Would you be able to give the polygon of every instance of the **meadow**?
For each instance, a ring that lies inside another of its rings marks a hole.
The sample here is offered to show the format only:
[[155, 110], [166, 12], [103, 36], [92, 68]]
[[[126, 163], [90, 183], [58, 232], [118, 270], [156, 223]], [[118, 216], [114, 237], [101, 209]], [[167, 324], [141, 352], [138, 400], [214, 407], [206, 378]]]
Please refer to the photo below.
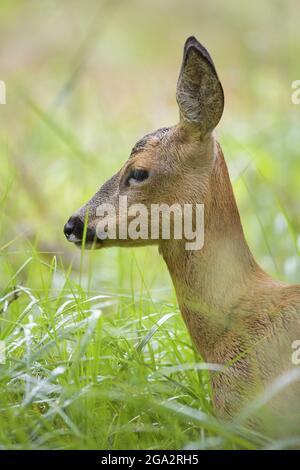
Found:
[[217, 131], [229, 168], [247, 239], [256, 259], [269, 274], [291, 283], [300, 283], [300, 228], [299, 205], [300, 163], [300, 106], [291, 103], [292, 82], [300, 78], [299, 4], [296, 0], [259, 2], [178, 0], [72, 1], [2, 0], [0, 8], [1, 65], [0, 78], [6, 85], [6, 105], [0, 105], [0, 338], [5, 348], [5, 360], [0, 366], [0, 449], [238, 449], [287, 448], [299, 446], [300, 436], [277, 441], [270, 433], [253, 433], [243, 421], [225, 424], [215, 417], [211, 401], [209, 367], [194, 349], [179, 312], [174, 291], [165, 266], [156, 247], [123, 250], [118, 248], [85, 252], [67, 243], [63, 234], [63, 223], [125, 162], [136, 140], [151, 130], [176, 123], [178, 116], [175, 93], [184, 40], [192, 33], [211, 51], [225, 90], [225, 113]]

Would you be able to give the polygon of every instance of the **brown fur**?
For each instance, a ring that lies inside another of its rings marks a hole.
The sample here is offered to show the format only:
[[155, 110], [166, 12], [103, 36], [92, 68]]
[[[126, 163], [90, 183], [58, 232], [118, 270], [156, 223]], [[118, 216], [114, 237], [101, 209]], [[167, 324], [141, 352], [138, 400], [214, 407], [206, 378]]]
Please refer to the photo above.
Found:
[[[204, 248], [198, 252], [187, 252], [181, 242], [175, 241], [162, 243], [161, 251], [169, 269], [176, 291], [179, 304], [185, 322], [192, 338], [203, 358], [209, 363], [228, 364], [242, 355], [225, 373], [213, 373], [212, 378], [215, 405], [219, 414], [223, 416], [235, 414], [253, 397], [259, 393], [279, 375], [293, 367], [291, 360], [291, 345], [293, 341], [300, 338], [300, 286], [289, 286], [270, 278], [256, 263], [246, 243], [225, 162], [220, 147], [210, 178], [209, 187], [205, 201], [206, 216]], [[295, 393], [295, 400], [300, 390], [297, 386]]]

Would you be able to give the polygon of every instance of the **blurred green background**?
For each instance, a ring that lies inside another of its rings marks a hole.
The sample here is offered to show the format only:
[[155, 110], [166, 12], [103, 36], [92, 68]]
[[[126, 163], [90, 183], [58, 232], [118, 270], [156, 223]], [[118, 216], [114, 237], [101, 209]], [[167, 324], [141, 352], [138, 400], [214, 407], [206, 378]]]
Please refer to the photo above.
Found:
[[[53, 305], [49, 291], [54, 297], [70, 279], [86, 292], [134, 293], [146, 290], [148, 298], [159, 298], [176, 308], [174, 293], [164, 264], [155, 247], [128, 250], [112, 249], [82, 254], [64, 239], [63, 226], [69, 216], [91, 196], [126, 160], [135, 142], [148, 131], [176, 123], [178, 116], [175, 94], [184, 41], [190, 35], [194, 35], [210, 50], [225, 91], [225, 112], [217, 131], [229, 168], [247, 239], [257, 260], [270, 274], [293, 283], [300, 282], [300, 244], [299, 193], [300, 173], [300, 105], [291, 104], [292, 82], [300, 78], [299, 0], [238, 1], [204, 0], [199, 1], [159, 0], [98, 1], [66, 0], [2, 0], [0, 7], [0, 80], [6, 81], [7, 105], [0, 105], [0, 289], [5, 293], [16, 284], [21, 285], [45, 307], [45, 319]], [[11, 306], [11, 312], [5, 311], [3, 327], [13, 320], [17, 322], [27, 303], [21, 300]], [[174, 338], [178, 327], [181, 340], [191, 344], [178, 314], [172, 321]], [[163, 442], [172, 448], [183, 444], [187, 441], [185, 427], [181, 436], [173, 441], [169, 430]], [[22, 418], [28, 424], [31, 418], [26, 414], [8, 414], [13, 430]], [[124, 324], [142, 314], [132, 309], [118, 319]], [[121, 440], [113, 445], [129, 448], [136, 440]], [[20, 402], [22, 394], [7, 397], [6, 405]], [[6, 436], [7, 442], [27, 442], [24, 435], [12, 438]], [[49, 368], [60, 363], [55, 355], [47, 358]], [[125, 423], [136, 413], [127, 409]], [[144, 445], [150, 448], [154, 441], [151, 435]], [[24, 345], [21, 340], [18, 358], [22, 358]], [[128, 378], [125, 374], [119, 380], [122, 388]], [[112, 341], [112, 356], [119, 357]], [[189, 387], [193, 379], [191, 375], [185, 378]], [[105, 416], [111, 420], [109, 403]], [[115, 314], [114, 306], [110, 306], [111, 319]], [[190, 404], [200, 407], [193, 396]], [[118, 363], [112, 361], [110, 374]], [[173, 364], [177, 353], [168, 359]], [[110, 336], [115, 342], [119, 333]], [[110, 439], [101, 446], [112, 445]], [[167, 349], [166, 341], [159, 347]], [[79, 422], [83, 418], [77, 409]], [[91, 447], [95, 441], [84, 444]], [[41, 322], [41, 330], [47, 326]]]
[[[299, 2], [295, 1], [180, 1], [29, 1], [1, 1], [1, 78], [7, 85], [7, 105], [0, 108], [2, 124], [0, 132], [1, 254], [15, 266], [21, 265], [27, 255], [8, 252], [23, 251], [32, 243], [41, 251], [60, 252], [65, 264], [72, 260], [77, 267], [80, 253], [66, 243], [62, 231], [65, 221], [127, 158], [135, 141], [150, 130], [175, 123], [178, 117], [175, 91], [184, 40], [193, 33], [210, 51], [225, 89], [226, 104], [224, 116], [219, 126], [218, 134], [230, 171], [248, 241], [258, 260], [268, 272], [292, 282], [300, 281], [298, 234], [300, 230], [298, 195], [300, 178], [299, 129], [300, 107], [291, 103], [291, 82], [300, 78]], [[95, 288], [99, 282], [120, 283], [115, 274], [118, 250], [89, 254], [93, 264], [92, 281]], [[163, 264], [155, 248], [133, 252], [147, 267], [147, 275], [152, 282], [170, 286]], [[128, 263], [133, 256], [131, 251], [120, 254]]]

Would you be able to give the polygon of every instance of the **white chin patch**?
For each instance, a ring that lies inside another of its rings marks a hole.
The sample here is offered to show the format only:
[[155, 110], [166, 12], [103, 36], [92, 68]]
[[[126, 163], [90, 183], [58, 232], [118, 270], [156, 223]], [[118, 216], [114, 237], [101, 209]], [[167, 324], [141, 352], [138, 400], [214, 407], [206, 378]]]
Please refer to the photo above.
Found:
[[73, 234], [71, 234], [68, 239], [69, 242], [73, 242], [73, 243], [82, 241]]

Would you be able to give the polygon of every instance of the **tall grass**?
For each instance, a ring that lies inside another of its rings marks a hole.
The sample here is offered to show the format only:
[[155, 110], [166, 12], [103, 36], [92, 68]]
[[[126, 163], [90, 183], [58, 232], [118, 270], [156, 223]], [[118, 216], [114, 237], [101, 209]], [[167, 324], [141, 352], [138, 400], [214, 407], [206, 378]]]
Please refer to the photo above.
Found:
[[[286, 381], [280, 382], [274, 392], [259, 399], [235, 422], [230, 423], [215, 419], [212, 407], [209, 374], [223, 373], [220, 364], [205, 364], [191, 346], [176, 305], [159, 300], [154, 290], [151, 295], [142, 290], [133, 294], [105, 291], [90, 292], [84, 289], [65, 272], [54, 257], [50, 264], [44, 263], [35, 251], [12, 277], [0, 299], [1, 311], [1, 340], [5, 342], [6, 361], [0, 368], [1, 395], [0, 404], [0, 440], [2, 449], [38, 448], [73, 449], [207, 449], [211, 448], [246, 449], [295, 446], [300, 444], [300, 436], [293, 435], [275, 443], [270, 436], [256, 433], [246, 426], [245, 419], [259, 410], [275, 394], [287, 385]], [[18, 275], [31, 265], [40, 272], [43, 287], [36, 289], [15, 283]], [[57, 276], [63, 284], [61, 288], [55, 288]], [[288, 380], [299, 380], [300, 373]]]

